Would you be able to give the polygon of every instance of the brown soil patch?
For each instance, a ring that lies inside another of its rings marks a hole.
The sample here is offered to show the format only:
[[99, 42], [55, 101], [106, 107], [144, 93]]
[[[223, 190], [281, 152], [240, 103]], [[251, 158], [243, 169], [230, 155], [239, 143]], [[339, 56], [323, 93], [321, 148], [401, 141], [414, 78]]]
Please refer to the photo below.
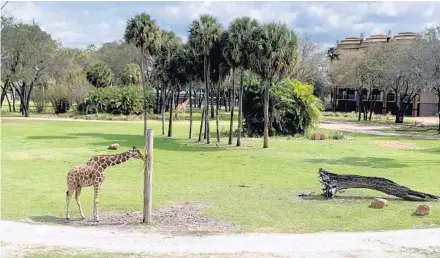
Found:
[[399, 149], [404, 149], [419, 150], [424, 149], [412, 143], [399, 142], [387, 141], [376, 141], [376, 144], [388, 147]]
[[122, 213], [110, 212], [100, 212], [100, 222], [93, 221], [93, 216], [86, 214], [86, 219], [72, 218], [69, 221], [64, 218], [50, 217], [31, 217], [30, 221], [42, 223], [67, 225], [72, 226], [89, 226], [114, 229], [120, 229], [132, 231], [151, 232], [166, 232], [176, 234], [201, 234], [224, 233], [240, 232], [240, 227], [203, 216], [203, 208], [207, 206], [201, 203], [185, 202], [185, 203], [167, 206], [158, 210], [153, 211], [152, 218], [153, 222], [151, 225], [141, 224], [143, 215], [141, 211], [134, 211]]

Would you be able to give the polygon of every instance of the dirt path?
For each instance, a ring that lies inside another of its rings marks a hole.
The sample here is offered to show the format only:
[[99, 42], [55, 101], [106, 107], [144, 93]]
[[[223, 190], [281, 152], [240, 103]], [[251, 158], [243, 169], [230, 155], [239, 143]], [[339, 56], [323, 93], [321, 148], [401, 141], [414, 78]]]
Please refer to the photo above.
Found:
[[154, 233], [146, 233], [98, 228], [77, 228], [66, 226], [35, 225], [18, 222], [1, 220], [0, 225], [0, 241], [8, 246], [33, 246], [88, 249], [101, 252], [167, 254], [174, 253], [199, 254], [206, 253], [231, 254], [244, 252], [299, 257], [322, 257], [325, 253], [325, 257], [341, 257], [340, 254], [360, 255], [360, 257], [391, 257], [395, 255], [410, 254], [410, 250], [417, 250], [417, 252], [440, 251], [440, 228], [434, 229], [392, 231], [383, 232], [340, 233], [290, 234], [231, 234], [200, 236], [181, 235], [177, 236]]
[[326, 129], [343, 131], [348, 132], [363, 134], [383, 136], [402, 137], [414, 138], [419, 139], [439, 139], [440, 141], [440, 136], [430, 135], [398, 133], [384, 132], [380, 130], [392, 129], [396, 127], [389, 125], [376, 125], [360, 124], [349, 122], [342, 122], [324, 121], [320, 124], [320, 128]]

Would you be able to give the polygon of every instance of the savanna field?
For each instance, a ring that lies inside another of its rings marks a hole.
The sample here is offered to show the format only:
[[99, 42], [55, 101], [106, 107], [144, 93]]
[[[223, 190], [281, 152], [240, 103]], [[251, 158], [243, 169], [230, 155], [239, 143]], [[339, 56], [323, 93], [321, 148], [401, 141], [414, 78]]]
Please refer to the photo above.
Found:
[[[323, 168], [335, 173], [385, 177], [413, 189], [440, 195], [440, 182], [438, 178], [440, 163], [440, 148], [437, 140], [424, 140], [353, 135], [343, 140], [312, 141], [306, 138], [270, 138], [270, 148], [262, 149], [262, 139], [243, 138], [244, 146], [239, 148], [226, 145], [228, 138], [222, 138], [219, 146], [215, 146], [215, 121], [211, 125], [213, 136], [211, 146], [196, 142], [197, 134], [191, 141], [187, 139], [188, 125], [180, 122], [174, 124], [172, 139], [160, 135], [160, 121], [149, 121], [149, 127], [155, 131], [154, 150], [153, 205], [155, 209], [186, 201], [202, 202], [209, 206], [203, 211], [206, 216], [238, 225], [246, 232], [294, 232], [299, 233], [325, 231], [362, 231], [436, 227], [440, 226], [439, 203], [432, 203], [433, 214], [425, 217], [411, 216], [419, 203], [390, 199], [389, 206], [384, 209], [367, 208], [373, 197], [381, 197], [385, 195], [377, 191], [350, 189], [340, 193], [333, 200], [325, 200], [321, 195], [321, 186], [318, 180], [318, 168]], [[63, 218], [65, 214], [66, 175], [72, 166], [86, 162], [92, 155], [124, 152], [134, 146], [143, 149], [142, 122], [33, 121], [3, 119], [1, 127], [2, 165], [1, 169], [2, 199], [1, 217], [6, 220], [21, 220], [26, 218], [50, 216]], [[136, 210], [141, 211], [143, 203], [143, 163], [138, 160], [131, 160], [126, 163], [107, 169], [105, 182], [99, 197], [99, 207], [101, 214], [109, 211], [124, 212]], [[84, 188], [80, 196], [86, 217], [92, 216], [93, 198], [93, 188]], [[376, 144], [380, 141], [399, 141], [418, 145], [421, 150], [397, 149]], [[107, 150], [108, 145], [116, 142], [122, 145], [118, 151]], [[79, 217], [79, 212], [73, 199], [71, 217]], [[315, 194], [306, 199], [298, 196], [302, 192]], [[222, 121], [221, 131], [228, 130], [228, 124]], [[195, 123], [195, 132], [199, 123]]]

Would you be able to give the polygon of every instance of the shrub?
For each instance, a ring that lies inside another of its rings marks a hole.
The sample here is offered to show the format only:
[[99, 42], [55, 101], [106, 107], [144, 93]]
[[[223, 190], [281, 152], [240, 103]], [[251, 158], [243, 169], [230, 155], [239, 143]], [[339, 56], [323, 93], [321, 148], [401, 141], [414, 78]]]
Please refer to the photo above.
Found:
[[[313, 95], [313, 87], [294, 80], [287, 79], [275, 84], [271, 86], [270, 90], [269, 111], [269, 136], [280, 135], [288, 135], [303, 134], [314, 127], [319, 121], [319, 117], [323, 108], [320, 99]], [[246, 87], [243, 102], [244, 130], [248, 136], [263, 136], [264, 116], [263, 110], [264, 104], [264, 98], [260, 80], [255, 77], [247, 76], [244, 86]]]
[[332, 139], [336, 140], [340, 140], [345, 138], [345, 135], [341, 132], [336, 132], [332, 135]]
[[[134, 86], [118, 87], [94, 88], [82, 102], [78, 104], [78, 110], [81, 114], [104, 113], [108, 113], [121, 115], [141, 114], [143, 111], [143, 95], [142, 88], [137, 85], [132, 85]], [[155, 99], [152, 91], [150, 88], [147, 92], [147, 110], [153, 107]]]
[[312, 140], [326, 140], [328, 139], [328, 135], [324, 133], [319, 132], [316, 132], [312, 133], [312, 134], [310, 138]]
[[61, 97], [59, 98], [51, 100], [53, 108], [56, 115], [57, 114], [66, 113], [70, 108], [70, 104], [69, 100], [65, 97]]
[[39, 87], [37, 88], [35, 88], [33, 92], [32, 90], [32, 94], [31, 98], [35, 105], [37, 114], [38, 113], [42, 113], [45, 109], [45, 107], [47, 102], [47, 98], [43, 89]]

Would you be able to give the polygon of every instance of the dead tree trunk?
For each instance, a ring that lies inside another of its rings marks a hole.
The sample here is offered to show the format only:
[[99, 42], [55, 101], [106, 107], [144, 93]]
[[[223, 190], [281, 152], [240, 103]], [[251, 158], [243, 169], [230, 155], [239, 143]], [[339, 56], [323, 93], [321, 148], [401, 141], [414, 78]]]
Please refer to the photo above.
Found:
[[356, 188], [364, 188], [378, 191], [410, 201], [424, 201], [433, 200], [440, 201], [440, 196], [437, 196], [426, 193], [415, 191], [408, 188], [409, 187], [402, 186], [388, 179], [376, 177], [370, 177], [355, 175], [340, 175], [329, 172], [319, 168], [319, 180], [324, 187], [323, 190], [323, 195], [331, 199], [337, 192], [343, 189]]

